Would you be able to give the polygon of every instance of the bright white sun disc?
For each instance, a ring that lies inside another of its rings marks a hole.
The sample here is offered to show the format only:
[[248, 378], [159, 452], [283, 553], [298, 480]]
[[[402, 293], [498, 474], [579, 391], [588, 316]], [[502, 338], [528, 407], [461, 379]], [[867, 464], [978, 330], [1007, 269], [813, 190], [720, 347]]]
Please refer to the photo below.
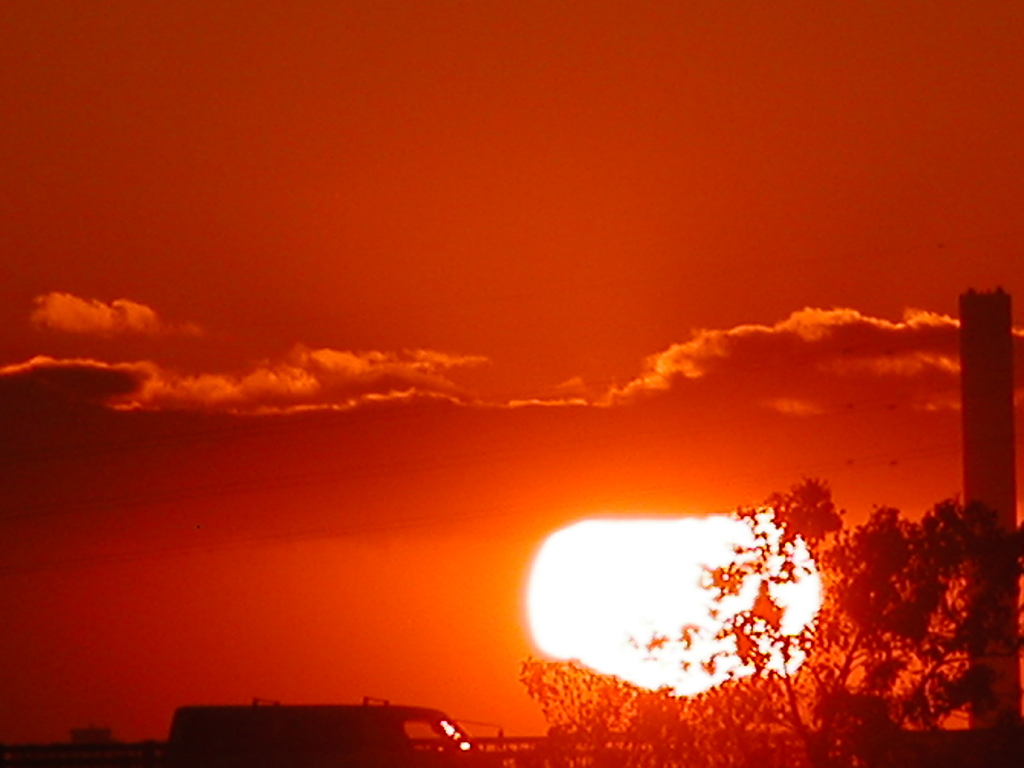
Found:
[[[751, 531], [744, 523], [724, 515], [667, 519], [595, 519], [577, 523], [549, 535], [535, 558], [528, 587], [527, 604], [532, 635], [541, 652], [560, 659], [576, 659], [597, 670], [651, 688], [669, 687], [682, 696], [702, 691], [743, 670], [729, 642], [713, 639], [724, 617], [751, 606], [758, 586], [752, 582], [739, 596], [715, 606], [711, 592], [701, 586], [707, 569], [725, 565], [735, 557], [735, 547], [752, 543]], [[812, 619], [820, 603], [820, 581], [812, 566], [812, 574], [772, 594], [786, 609], [783, 628], [796, 633]], [[725, 654], [714, 676], [705, 672], [700, 665], [718, 651]], [[678, 640], [684, 627], [698, 629], [698, 638], [689, 649]], [[655, 637], [668, 638], [662, 645], [649, 649], [648, 642]], [[711, 608], [719, 610], [718, 619], [712, 618]]]

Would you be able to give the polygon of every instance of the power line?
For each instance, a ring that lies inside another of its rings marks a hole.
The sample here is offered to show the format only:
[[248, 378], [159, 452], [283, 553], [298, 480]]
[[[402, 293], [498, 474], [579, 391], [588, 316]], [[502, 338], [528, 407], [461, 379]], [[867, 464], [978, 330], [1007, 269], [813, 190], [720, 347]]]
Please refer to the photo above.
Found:
[[[141, 549], [0, 567], [0, 578], [50, 571], [84, 568], [196, 553], [215, 552], [257, 546], [264, 546], [315, 540], [344, 538], [371, 533], [380, 533], [443, 525], [451, 530], [453, 522], [476, 522], [521, 514], [527, 507], [523, 504], [507, 504], [460, 514], [454, 519], [448, 512], [405, 517], [393, 520], [320, 527], [229, 539], [218, 542]], [[959, 444], [945, 444], [922, 450], [904, 452], [895, 460], [884, 454], [866, 457], [858, 462], [859, 467], [881, 466], [925, 460], [960, 452]], [[817, 476], [830, 469], [837, 469], [844, 466], [844, 462], [833, 462], [811, 467], [794, 468], [793, 476]], [[770, 473], [749, 473], [737, 477], [737, 481], [773, 476], [784, 470], [775, 470]], [[632, 502], [662, 495], [654, 490], [633, 492]], [[723, 509], [715, 514], [726, 514]]]

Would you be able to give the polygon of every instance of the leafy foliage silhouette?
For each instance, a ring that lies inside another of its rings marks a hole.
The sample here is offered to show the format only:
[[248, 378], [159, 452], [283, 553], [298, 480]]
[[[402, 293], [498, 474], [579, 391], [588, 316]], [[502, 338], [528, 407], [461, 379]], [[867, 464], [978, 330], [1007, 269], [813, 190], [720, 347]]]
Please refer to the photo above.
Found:
[[[991, 713], [997, 704], [994, 673], [976, 659], [1020, 652], [1016, 618], [1007, 622], [1007, 605], [1016, 605], [1024, 544], [1021, 532], [1004, 530], [990, 509], [949, 500], [938, 503], [914, 521], [887, 507], [877, 508], [864, 523], [848, 528], [824, 481], [810, 479], [735, 514], [752, 528], [754, 544], [738, 548], [731, 564], [707, 572], [706, 586], [719, 601], [755, 584], [757, 597], [749, 608], [726, 618], [718, 636], [729, 640], [743, 664], [726, 684], [694, 697], [677, 699], [666, 690], [646, 691], [569, 662], [527, 660], [520, 675], [529, 695], [540, 704], [555, 740], [601, 750], [615, 738], [617, 765], [768, 766], [777, 761], [813, 768], [878, 765], [898, 760], [908, 731], [934, 731], [967, 716]], [[814, 622], [795, 634], [782, 628], [783, 609], [774, 596], [778, 586], [808, 577], [812, 566], [799, 555], [809, 551], [823, 581], [822, 606]], [[681, 628], [680, 642], [692, 628]]]
[[557, 768], [580, 765], [622, 768], [659, 768], [684, 765], [693, 768], [769, 768], [789, 764], [782, 753], [775, 751], [769, 728], [751, 728], [752, 724], [768, 724], [764, 716], [773, 704], [772, 692], [762, 680], [733, 681], [696, 696], [683, 698], [672, 695], [667, 689], [652, 691], [574, 663], [531, 658], [522, 663], [521, 679], [531, 697], [538, 702], [549, 725], [547, 765]]

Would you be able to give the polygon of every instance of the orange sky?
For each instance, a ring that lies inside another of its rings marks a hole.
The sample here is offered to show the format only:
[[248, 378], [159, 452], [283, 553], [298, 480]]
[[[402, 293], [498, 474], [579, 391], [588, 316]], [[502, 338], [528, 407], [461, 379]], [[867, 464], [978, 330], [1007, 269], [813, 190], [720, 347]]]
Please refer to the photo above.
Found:
[[1014, 3], [608, 2], [299, 2], [181, 0], [171, 5], [8, 2], [0, 13], [0, 211], [0, 616], [0, 742], [63, 739], [71, 726], [108, 725], [123, 739], [162, 737], [177, 704], [264, 699], [356, 702], [363, 694], [445, 708], [457, 717], [503, 723], [513, 734], [540, 730], [540, 717], [516, 681], [518, 662], [530, 652], [521, 596], [530, 558], [549, 530], [590, 513], [675, 514], [729, 510], [811, 475], [825, 477], [853, 518], [882, 502], [916, 511], [960, 490], [955, 311], [960, 291], [1000, 285], [1024, 302], [1024, 178], [1018, 166], [1024, 146], [1024, 11]]

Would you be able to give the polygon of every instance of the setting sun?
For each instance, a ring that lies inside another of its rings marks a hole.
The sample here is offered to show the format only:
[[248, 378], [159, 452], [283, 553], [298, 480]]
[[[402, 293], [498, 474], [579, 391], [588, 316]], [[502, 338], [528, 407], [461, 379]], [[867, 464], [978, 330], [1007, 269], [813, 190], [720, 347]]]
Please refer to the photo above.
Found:
[[[676, 519], [587, 519], [549, 535], [535, 559], [528, 588], [528, 613], [534, 640], [542, 651], [557, 658], [578, 660], [596, 670], [650, 688], [671, 687], [679, 696], [699, 693], [733, 676], [748, 674], [736, 656], [734, 641], [714, 639], [725, 618], [751, 606], [759, 585], [751, 580], [737, 597], [715, 604], [711, 592], [701, 585], [707, 569], [725, 565], [735, 558], [736, 547], [752, 543], [750, 528], [734, 518], [722, 515]], [[796, 634], [812, 620], [820, 605], [821, 581], [804, 551], [797, 558], [810, 567], [810, 575], [790, 585], [772, 587], [772, 597], [787, 610], [781, 624], [784, 632]], [[724, 654], [712, 675], [700, 666], [715, 653]], [[688, 648], [679, 638], [685, 627], [690, 629], [692, 642]]]
[[[830, 659], [832, 609], [845, 599], [835, 542], [886, 508], [914, 519], [943, 498], [970, 499], [963, 448], [978, 441], [965, 434], [960, 296], [970, 289], [1011, 295], [1012, 390], [1024, 403], [1024, 177], [1018, 170], [1024, 126], [1024, 15], [1015, 1], [826, 2], [246, 0], [0, 2], [0, 211], [0, 612], [10, 630], [0, 633], [0, 745], [51, 744], [93, 722], [122, 744], [165, 739], [172, 706], [250, 701], [347, 703], [369, 696], [501, 725], [508, 738], [549, 733], [562, 701], [534, 696], [519, 672], [536, 660], [537, 680], [591, 680], [667, 708], [699, 710], [734, 686], [715, 682], [748, 670], [800, 664], [801, 684]], [[747, 533], [726, 513], [755, 511], [803, 477], [828, 485], [843, 526], [777, 515], [803, 533], [818, 565], [785, 597], [766, 588], [719, 607], [699, 584]], [[596, 669], [676, 692], [652, 696]], [[734, 647], [719, 639], [722, 615], [741, 626]], [[811, 760], [763, 749], [765, 765]], [[486, 759], [543, 763], [533, 750]], [[770, 624], [777, 656], [752, 640]], [[1017, 428], [1015, 483], [1024, 471]], [[760, 692], [755, 673], [735, 688]]]

